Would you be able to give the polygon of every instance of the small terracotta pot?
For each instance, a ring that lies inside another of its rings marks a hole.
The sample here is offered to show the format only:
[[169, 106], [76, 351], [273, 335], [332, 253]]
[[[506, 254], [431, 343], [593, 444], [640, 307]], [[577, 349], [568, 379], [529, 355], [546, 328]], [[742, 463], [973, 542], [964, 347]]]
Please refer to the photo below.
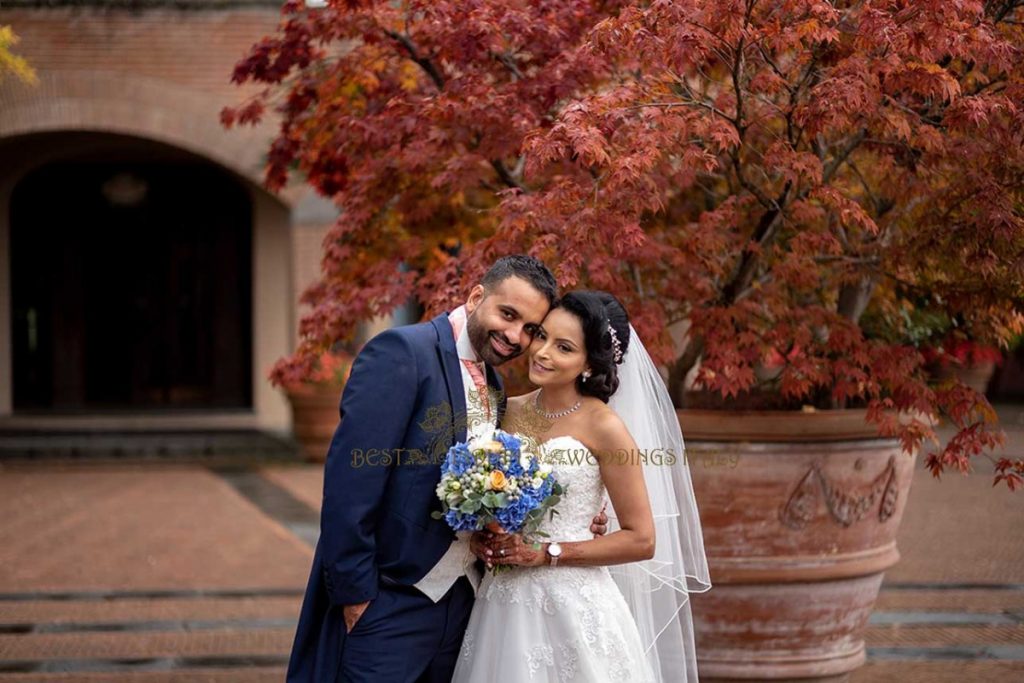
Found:
[[687, 459], [701, 518], [712, 589], [691, 597], [699, 672], [702, 681], [798, 679], [840, 681], [865, 662], [864, 634], [886, 570], [900, 559], [895, 541], [912, 480], [914, 458], [903, 453], [895, 439], [879, 439], [873, 426], [865, 424], [865, 410], [821, 411], [817, 412], [682, 410], [678, 414], [686, 442]]
[[983, 361], [974, 365], [962, 366], [941, 366], [931, 369], [932, 376], [935, 380], [942, 381], [956, 376], [961, 382], [984, 395], [995, 372], [996, 365], [994, 361]]
[[300, 385], [288, 389], [286, 393], [291, 404], [293, 420], [293, 434], [301, 446], [306, 460], [310, 462], [324, 462], [332, 439], [339, 422], [339, 407], [342, 388], [327, 388], [311, 385]]

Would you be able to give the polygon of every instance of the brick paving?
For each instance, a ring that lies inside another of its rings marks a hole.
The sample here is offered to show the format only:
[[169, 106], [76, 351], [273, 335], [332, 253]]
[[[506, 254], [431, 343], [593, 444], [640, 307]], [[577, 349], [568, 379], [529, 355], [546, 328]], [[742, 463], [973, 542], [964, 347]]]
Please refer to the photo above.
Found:
[[203, 588], [293, 588], [306, 580], [312, 553], [308, 546], [234, 490], [219, 477], [204, 468], [164, 466], [153, 462], [129, 466], [21, 466], [4, 468], [0, 480], [0, 552], [0, 593], [59, 591]]
[[289, 492], [297, 499], [302, 501], [314, 510], [319, 511], [321, 503], [323, 482], [322, 469], [316, 466], [286, 467], [264, 467], [261, 471], [262, 476]]
[[886, 574], [885, 584], [905, 583], [930, 583], [1024, 584], [1024, 546], [1021, 542], [1021, 525], [1024, 521], [1024, 496], [1021, 492], [1011, 493], [1004, 487], [993, 488], [990, 467], [980, 468], [972, 475], [945, 474], [940, 482], [920, 467], [916, 474], [898, 540], [901, 561]]
[[312, 553], [311, 547], [215, 473], [201, 466], [146, 461], [120, 464], [7, 463], [0, 470], [0, 579], [0, 681], [176, 681], [281, 681]]
[[[227, 470], [164, 462], [0, 463], [0, 637], [0, 682], [149, 683], [258, 683], [281, 680], [308, 571], [322, 484], [321, 469], [314, 465], [254, 463], [246, 468]], [[918, 465], [899, 540], [902, 562], [887, 574], [867, 638], [868, 663], [850, 677], [851, 683], [978, 682], [1024, 680], [1024, 545], [1018, 540], [1024, 516], [1024, 496], [993, 488], [985, 465], [969, 476], [949, 475], [937, 482]], [[1016, 413], [1006, 422], [1011, 431], [1007, 452], [1024, 452], [1024, 419]]]
[[944, 611], [953, 610], [964, 613], [981, 612], [999, 612], [1003, 610], [1024, 610], [1024, 591], [990, 590], [900, 590], [886, 589], [881, 592], [875, 607], [876, 611], [894, 611], [898, 610], [913, 611], [921, 610]]

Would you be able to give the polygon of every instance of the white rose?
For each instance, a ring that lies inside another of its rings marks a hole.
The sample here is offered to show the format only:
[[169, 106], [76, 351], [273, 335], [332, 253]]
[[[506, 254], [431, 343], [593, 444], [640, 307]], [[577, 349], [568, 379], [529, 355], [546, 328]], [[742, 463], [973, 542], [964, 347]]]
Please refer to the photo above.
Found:
[[478, 448], [482, 448], [484, 443], [490, 443], [494, 438], [494, 432], [487, 423], [481, 423], [470, 426], [469, 433], [469, 445], [471, 450]]
[[543, 484], [543, 478], [539, 477], [534, 477], [531, 483], [534, 489], [539, 489]]

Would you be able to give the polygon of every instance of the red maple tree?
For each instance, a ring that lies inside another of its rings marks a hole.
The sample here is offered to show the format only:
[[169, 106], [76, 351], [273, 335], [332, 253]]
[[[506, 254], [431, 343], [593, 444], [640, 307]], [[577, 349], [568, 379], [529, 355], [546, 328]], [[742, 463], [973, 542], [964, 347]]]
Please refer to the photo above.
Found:
[[[489, 0], [368, 2], [334, 0], [323, 11], [288, 2], [279, 33], [260, 42], [236, 68], [234, 81], [266, 84], [265, 92], [222, 115], [226, 125], [256, 121], [272, 106], [282, 125], [270, 151], [266, 182], [279, 189], [295, 169], [342, 210], [325, 243], [322, 278], [302, 298], [312, 308], [301, 324], [301, 348], [273, 370], [276, 382], [303, 374], [321, 349], [351, 333], [357, 323], [417, 298], [432, 314], [456, 302], [496, 256], [526, 251], [553, 265], [561, 287], [604, 288], [622, 297], [648, 347], [669, 369], [669, 387], [680, 407], [693, 397], [683, 380], [695, 367], [697, 386], [732, 401], [771, 396], [776, 406], [865, 407], [883, 435], [898, 436], [909, 451], [935, 435], [927, 416], [942, 415], [957, 428], [956, 436], [926, 460], [935, 477], [951, 466], [968, 472], [971, 459], [1004, 441], [986, 399], [959, 382], [929, 383], [919, 350], [908, 340], [906, 312], [922, 299], [963, 321], [973, 338], [999, 347], [1023, 327], [1024, 241], [1024, 1], [932, 0], [691, 0], [640, 2]], [[1024, 483], [1024, 461], [1000, 458], [995, 479], [1014, 489]], [[669, 329], [684, 332], [674, 344]]]

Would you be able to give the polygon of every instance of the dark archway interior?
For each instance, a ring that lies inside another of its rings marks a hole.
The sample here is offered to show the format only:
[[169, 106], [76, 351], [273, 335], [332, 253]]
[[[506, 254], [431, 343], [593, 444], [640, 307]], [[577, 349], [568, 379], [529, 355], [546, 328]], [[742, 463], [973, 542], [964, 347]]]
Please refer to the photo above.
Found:
[[129, 138], [94, 135], [75, 155], [50, 161], [26, 174], [15, 187], [11, 199], [10, 232], [14, 411], [53, 412], [245, 408], [251, 406], [252, 201], [244, 184], [221, 168], [180, 151]]

